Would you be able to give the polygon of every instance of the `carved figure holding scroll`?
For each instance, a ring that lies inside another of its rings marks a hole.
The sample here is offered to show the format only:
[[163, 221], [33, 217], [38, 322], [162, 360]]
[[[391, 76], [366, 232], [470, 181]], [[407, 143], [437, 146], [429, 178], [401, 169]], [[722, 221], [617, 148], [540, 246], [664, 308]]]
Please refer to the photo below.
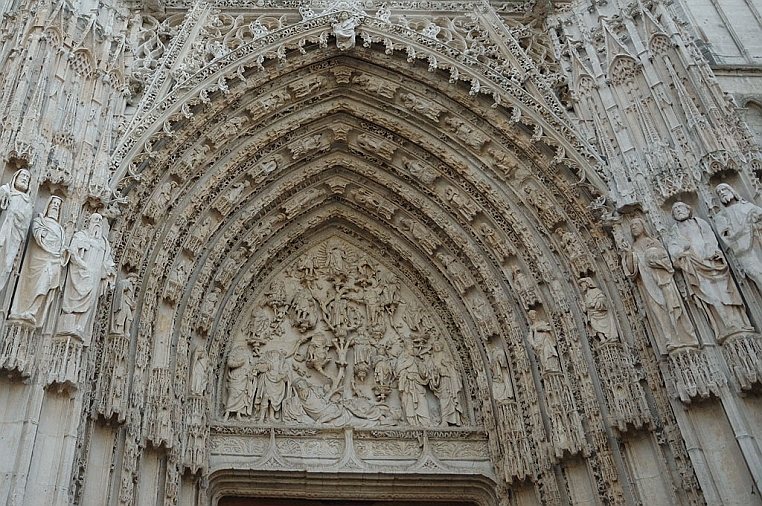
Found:
[[60, 288], [66, 248], [65, 233], [59, 222], [62, 201], [60, 197], [51, 196], [44, 211], [34, 219], [32, 226], [32, 234], [34, 241], [31, 241], [21, 271], [11, 311], [11, 319], [27, 320], [38, 328], [43, 326], [45, 317], [54, 298], [55, 292]]
[[742, 198], [736, 190], [728, 184], [723, 183], [718, 185], [715, 190], [724, 207], [715, 215], [715, 222], [719, 236], [734, 254], [743, 273], [755, 283], [758, 289], [762, 291], [762, 208]]
[[627, 277], [636, 281], [643, 295], [649, 322], [651, 322], [654, 333], [664, 338], [667, 352], [684, 347], [697, 347], [699, 343], [674, 280], [674, 269], [667, 251], [660, 241], [649, 236], [642, 219], [634, 218], [629, 227], [634, 242], [631, 246], [626, 242], [621, 245], [623, 269]]
[[113, 286], [116, 275], [115, 267], [109, 243], [103, 233], [102, 215], [94, 212], [90, 217], [87, 230], [80, 231], [75, 234], [68, 249], [70, 257], [68, 279], [63, 292], [62, 316], [59, 322], [59, 335], [75, 335], [89, 345], [89, 336], [91, 332], [94, 312], [98, 299], [105, 291]]
[[0, 186], [0, 216], [4, 217], [0, 226], [0, 291], [6, 286], [14, 266], [15, 260], [22, 246], [27, 233], [32, 216], [34, 207], [29, 194], [29, 187], [31, 176], [29, 170], [21, 169], [14, 173], [9, 183]]
[[683, 272], [691, 295], [698, 305], [703, 310], [713, 329], [718, 342], [722, 343], [729, 335], [743, 331], [754, 331], [746, 315], [742, 299], [731, 277], [726, 260], [720, 249], [714, 234], [708, 223], [702, 219], [693, 216], [691, 207], [683, 202], [676, 202], [671, 209], [675, 223], [670, 230], [667, 242], [668, 250], [675, 266]]

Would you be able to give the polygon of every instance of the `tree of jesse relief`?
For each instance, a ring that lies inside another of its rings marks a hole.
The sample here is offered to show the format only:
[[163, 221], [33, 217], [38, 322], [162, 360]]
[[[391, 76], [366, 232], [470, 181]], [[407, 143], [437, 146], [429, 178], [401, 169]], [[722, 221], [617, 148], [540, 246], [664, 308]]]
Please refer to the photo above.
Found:
[[254, 302], [249, 318], [240, 327], [227, 359], [224, 399], [224, 418], [244, 418], [262, 422], [367, 427], [383, 425], [460, 426], [467, 424], [463, 400], [463, 384], [460, 370], [432, 316], [394, 274], [360, 250], [334, 239], [307, 251], [270, 282]]

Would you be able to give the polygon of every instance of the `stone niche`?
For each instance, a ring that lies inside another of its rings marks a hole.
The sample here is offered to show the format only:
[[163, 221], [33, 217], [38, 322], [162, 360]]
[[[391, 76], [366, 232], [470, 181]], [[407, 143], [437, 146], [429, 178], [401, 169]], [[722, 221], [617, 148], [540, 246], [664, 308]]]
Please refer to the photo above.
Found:
[[362, 429], [383, 427], [458, 428], [472, 427], [473, 416], [468, 411], [461, 364], [453, 352], [452, 337], [427, 303], [401, 282], [402, 277], [361, 249], [333, 236], [307, 249], [266, 281], [234, 329], [226, 360], [219, 416], [223, 424], [347, 427]]

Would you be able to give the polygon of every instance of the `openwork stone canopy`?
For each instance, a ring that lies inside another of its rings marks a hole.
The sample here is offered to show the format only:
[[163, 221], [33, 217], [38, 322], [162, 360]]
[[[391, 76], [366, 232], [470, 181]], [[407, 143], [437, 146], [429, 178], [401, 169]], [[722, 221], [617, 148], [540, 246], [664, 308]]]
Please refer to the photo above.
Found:
[[[45, 63], [65, 54], [53, 85], [31, 92], [31, 100], [3, 91], [9, 119], [0, 139], [15, 148], [0, 193], [1, 225], [14, 240], [2, 242], [0, 368], [10, 384], [9, 405], [42, 424], [15, 424], [13, 441], [49, 440], [73, 460], [71, 501], [77, 504], [214, 504], [225, 496], [270, 496], [275, 489], [293, 498], [465, 501], [474, 504], [703, 504], [723, 495], [709, 485], [726, 470], [719, 453], [694, 451], [702, 445], [729, 445], [750, 471], [728, 486], [734, 495], [762, 474], [748, 415], [762, 378], [757, 254], [759, 207], [746, 200], [758, 154], [669, 9], [659, 1], [622, 7], [582, 2], [253, 2], [241, 1], [98, 8], [89, 23], [62, 4], [48, 7], [29, 30]], [[44, 504], [47, 492], [27, 493], [26, 475], [0, 491]], [[46, 103], [60, 101], [60, 118], [33, 128], [25, 116], [43, 118]], [[78, 89], [95, 105], [85, 114], [69, 94]], [[702, 206], [719, 180], [717, 211]], [[49, 425], [57, 415], [71, 422], [61, 429]], [[45, 141], [23, 142], [36, 127]], [[44, 490], [66, 488], [52, 477]], [[50, 142], [44, 158], [35, 148]]]

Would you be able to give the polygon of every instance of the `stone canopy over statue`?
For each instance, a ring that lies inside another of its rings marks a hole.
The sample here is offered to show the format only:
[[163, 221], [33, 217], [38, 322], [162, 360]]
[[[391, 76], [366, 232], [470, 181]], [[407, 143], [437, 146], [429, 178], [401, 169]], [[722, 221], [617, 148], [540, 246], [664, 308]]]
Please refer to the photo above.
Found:
[[242, 319], [228, 355], [223, 407], [223, 417], [275, 423], [365, 427], [392, 425], [433, 426], [469, 426], [461, 369], [447, 344], [449, 339], [426, 306], [389, 270], [360, 249], [332, 238], [303, 253], [282, 272], [271, 278], [253, 304], [250, 317]]

